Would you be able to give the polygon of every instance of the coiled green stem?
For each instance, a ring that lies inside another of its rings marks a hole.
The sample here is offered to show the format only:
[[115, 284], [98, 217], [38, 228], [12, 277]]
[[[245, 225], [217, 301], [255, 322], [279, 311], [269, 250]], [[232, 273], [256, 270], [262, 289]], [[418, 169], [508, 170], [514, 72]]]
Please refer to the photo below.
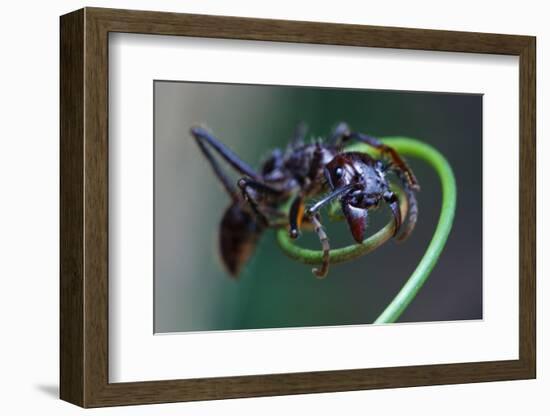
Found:
[[[389, 137], [381, 140], [386, 144], [392, 147], [402, 155], [421, 159], [430, 165], [438, 174], [442, 189], [442, 204], [438, 223], [430, 244], [415, 270], [395, 297], [375, 321], [375, 325], [395, 322], [415, 297], [428, 278], [438, 260], [445, 245], [453, 223], [456, 207], [456, 183], [452, 168], [442, 154], [431, 146], [415, 139], [403, 137]], [[390, 221], [386, 226], [368, 238], [361, 244], [354, 244], [346, 247], [330, 250], [330, 262], [334, 264], [348, 261], [359, 257], [376, 249], [392, 237], [393, 233], [393, 221]], [[286, 229], [282, 228], [277, 231], [277, 240], [284, 253], [295, 260], [308, 264], [320, 264], [322, 259], [323, 251], [306, 249], [298, 246], [289, 237]], [[378, 152], [371, 147], [364, 144], [358, 143], [346, 148], [346, 151], [360, 151], [376, 156]], [[400, 197], [402, 213], [406, 208], [406, 203]]]

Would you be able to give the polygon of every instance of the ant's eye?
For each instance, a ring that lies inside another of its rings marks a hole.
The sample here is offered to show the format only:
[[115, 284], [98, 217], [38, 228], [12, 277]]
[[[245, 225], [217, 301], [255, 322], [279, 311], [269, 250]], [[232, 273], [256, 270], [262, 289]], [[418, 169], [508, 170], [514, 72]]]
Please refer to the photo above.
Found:
[[335, 175], [337, 179], [339, 179], [343, 176], [343, 172], [344, 173], [342, 168], [338, 167], [335, 171]]

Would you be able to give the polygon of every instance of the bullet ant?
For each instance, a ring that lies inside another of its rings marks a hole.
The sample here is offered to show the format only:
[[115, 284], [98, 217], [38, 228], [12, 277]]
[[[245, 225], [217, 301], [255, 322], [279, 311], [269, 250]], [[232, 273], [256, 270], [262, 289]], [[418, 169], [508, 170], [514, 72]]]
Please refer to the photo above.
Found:
[[[418, 211], [415, 193], [420, 188], [412, 171], [396, 151], [372, 136], [351, 130], [346, 123], [339, 123], [325, 142], [320, 140], [307, 144], [303, 142], [308, 129], [301, 122], [285, 150], [275, 149], [257, 171], [239, 158], [235, 153], [202, 127], [191, 127], [191, 133], [218, 178], [231, 198], [231, 203], [225, 211], [220, 224], [219, 243], [223, 263], [233, 277], [237, 277], [252, 254], [263, 231], [268, 228], [286, 226], [291, 238], [298, 238], [303, 222], [313, 227], [320, 240], [323, 251], [323, 261], [320, 268], [312, 269], [316, 277], [324, 277], [328, 273], [330, 248], [327, 236], [322, 226], [319, 213], [320, 209], [337, 199], [354, 239], [358, 244], [364, 241], [369, 210], [377, 208], [382, 200], [390, 207], [394, 221], [394, 236], [403, 241], [413, 230], [417, 219]], [[398, 179], [406, 195], [408, 204], [408, 220], [404, 231], [397, 237], [403, 221], [397, 196], [390, 188], [390, 183], [387, 177], [391, 172]], [[343, 145], [352, 140], [362, 142], [380, 151], [381, 159], [374, 158], [365, 153], [345, 151]], [[242, 176], [235, 185], [225, 173], [211, 151], [217, 154]], [[306, 209], [304, 201], [321, 195], [320, 199]], [[287, 213], [280, 209], [289, 202], [291, 206]]]

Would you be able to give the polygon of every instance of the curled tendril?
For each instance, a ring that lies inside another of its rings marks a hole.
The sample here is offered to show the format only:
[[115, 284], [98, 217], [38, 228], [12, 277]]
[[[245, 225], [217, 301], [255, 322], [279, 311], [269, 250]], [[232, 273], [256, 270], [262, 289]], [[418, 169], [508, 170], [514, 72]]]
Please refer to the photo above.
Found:
[[[433, 147], [415, 139], [403, 137], [389, 137], [381, 140], [393, 148], [402, 155], [420, 159], [429, 164], [438, 174], [442, 189], [442, 202], [439, 220], [431, 241], [424, 255], [412, 274], [398, 293], [376, 320], [375, 324], [391, 323], [396, 321], [415, 297], [431, 273], [445, 245], [453, 224], [456, 207], [456, 183], [452, 168], [442, 154]], [[330, 263], [334, 264], [349, 261], [360, 257], [376, 249], [392, 238], [394, 225], [392, 219], [390, 222], [377, 232], [366, 239], [360, 244], [353, 244], [342, 248], [332, 249], [330, 253]], [[277, 240], [284, 253], [290, 257], [305, 264], [321, 264], [323, 252], [319, 250], [312, 250], [300, 247], [289, 237], [286, 229], [282, 228], [277, 231]], [[346, 148], [346, 150], [364, 152], [376, 156], [380, 154], [367, 145], [359, 143]], [[403, 217], [407, 210], [406, 199], [399, 195], [400, 207]], [[333, 210], [329, 212], [329, 217], [334, 218], [339, 216]]]
[[[393, 218], [380, 230], [368, 238], [364, 240], [362, 244], [354, 244], [341, 248], [331, 249], [330, 254], [330, 263], [334, 264], [346, 262], [360, 257], [376, 249], [392, 238], [394, 234], [394, 223]], [[281, 228], [277, 232], [278, 243], [287, 256], [306, 264], [317, 265], [322, 263], [323, 251], [319, 250], [314, 250], [300, 247], [292, 240], [288, 237], [288, 232], [285, 228]], [[399, 195], [400, 206], [402, 217], [405, 217], [407, 210], [407, 203], [406, 198], [401, 198], [402, 192], [396, 188], [395, 192]], [[333, 207], [329, 213], [329, 219], [338, 221], [343, 218]]]

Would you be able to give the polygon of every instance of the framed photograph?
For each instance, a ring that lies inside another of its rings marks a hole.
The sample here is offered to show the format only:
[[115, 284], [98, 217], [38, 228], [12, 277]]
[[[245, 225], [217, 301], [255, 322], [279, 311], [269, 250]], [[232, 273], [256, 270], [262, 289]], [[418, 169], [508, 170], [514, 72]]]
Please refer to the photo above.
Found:
[[61, 16], [61, 155], [60, 398], [83, 407], [93, 407], [536, 378], [535, 321], [535, 103], [535, 37], [90, 8]]

